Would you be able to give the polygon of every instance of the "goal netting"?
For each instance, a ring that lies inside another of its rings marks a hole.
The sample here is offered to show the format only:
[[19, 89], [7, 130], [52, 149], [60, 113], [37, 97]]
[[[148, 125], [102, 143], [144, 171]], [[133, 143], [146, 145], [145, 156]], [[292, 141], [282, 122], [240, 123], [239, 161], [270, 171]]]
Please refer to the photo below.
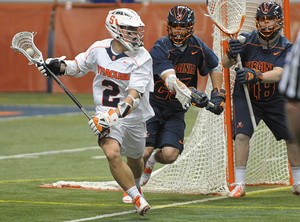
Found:
[[[227, 134], [227, 127], [226, 122], [232, 120], [227, 120], [225, 115], [218, 116], [213, 114], [205, 109], [200, 109], [191, 133], [185, 142], [185, 149], [176, 161], [172, 164], [168, 164], [153, 172], [148, 184], [142, 187], [144, 192], [165, 193], [196, 194], [214, 194], [227, 195], [229, 191], [228, 175], [230, 171], [228, 168], [228, 145], [227, 138], [232, 139]], [[258, 124], [258, 132], [255, 133], [250, 141], [250, 153], [247, 167], [246, 180], [246, 184], [250, 185], [267, 184], [290, 184], [289, 179], [289, 167], [287, 157], [285, 141], [281, 141], [277, 142], [270, 130], [266, 126], [263, 121]], [[246, 18], [240, 32], [249, 32], [255, 29], [255, 20], [256, 8], [264, 1], [258, 0], [246, 0]], [[115, 181], [105, 182], [100, 182], [96, 184], [90, 185], [90, 182], [60, 182], [57, 186], [66, 186], [98, 189], [117, 189], [118, 185]], [[222, 33], [215, 26], [213, 36], [213, 49], [220, 59], [223, 54], [222, 46], [221, 42], [229, 38]], [[230, 88], [232, 93], [235, 76], [233, 68], [230, 72]], [[209, 79], [206, 92], [209, 96], [212, 89], [212, 85]], [[275, 1], [283, 6], [284, 0]], [[226, 99], [230, 99], [229, 92]]]

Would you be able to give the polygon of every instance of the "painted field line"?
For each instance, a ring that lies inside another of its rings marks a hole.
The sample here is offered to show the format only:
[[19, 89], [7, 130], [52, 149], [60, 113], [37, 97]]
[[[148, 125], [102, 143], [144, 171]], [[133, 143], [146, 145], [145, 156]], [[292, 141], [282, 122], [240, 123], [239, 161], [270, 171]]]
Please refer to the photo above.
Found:
[[[222, 199], [229, 198], [228, 196], [216, 196], [218, 197], [213, 197], [205, 199], [190, 201], [178, 203], [176, 203], [164, 205], [159, 206], [151, 207], [150, 212], [153, 210], [165, 208], [172, 207], [187, 205], [192, 204], [205, 202], [209, 201], [213, 201]], [[134, 213], [136, 213], [135, 209], [130, 211], [125, 211], [116, 213], [99, 215], [97, 216], [86, 218], [77, 219], [73, 220], [65, 221], [63, 222], [79, 222], [90, 221], [105, 218]], [[287, 187], [273, 188], [261, 190], [249, 192], [245, 195], [252, 195], [260, 193], [278, 191], [280, 190], [291, 189], [291, 186]]]
[[35, 153], [29, 153], [21, 154], [6, 156], [0, 156], [0, 160], [2, 159], [6, 159], [23, 158], [36, 158], [37, 156], [44, 155], [49, 155], [56, 154], [67, 153], [80, 152], [88, 150], [102, 149], [98, 146], [95, 147], [89, 147], [81, 148], [71, 149], [63, 150], [51, 151], [47, 151]]

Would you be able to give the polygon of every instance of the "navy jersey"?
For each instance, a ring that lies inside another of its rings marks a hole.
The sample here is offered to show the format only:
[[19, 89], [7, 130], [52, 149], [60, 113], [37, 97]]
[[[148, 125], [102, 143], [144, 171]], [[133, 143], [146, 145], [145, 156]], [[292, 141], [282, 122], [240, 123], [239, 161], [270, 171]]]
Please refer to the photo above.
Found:
[[[264, 50], [258, 39], [256, 29], [248, 34], [244, 33], [241, 34], [246, 37], [246, 41], [243, 45], [243, 51], [241, 55], [243, 67], [256, 69], [262, 72], [270, 71], [275, 67], [283, 67], [285, 62], [285, 57], [287, 52], [291, 50], [292, 44], [283, 36], [280, 37], [279, 41], [276, 46], [268, 50]], [[253, 86], [249, 91], [249, 93], [251, 100], [260, 101], [266, 101], [273, 100], [282, 96], [278, 93], [278, 82], [275, 83], [260, 83]], [[243, 91], [242, 87], [237, 82], [235, 85], [235, 91]]]
[[174, 69], [176, 73], [177, 78], [181, 81], [188, 87], [194, 86], [193, 87], [197, 88], [198, 74], [198, 70], [201, 76], [206, 76], [210, 70], [218, 66], [219, 61], [217, 56], [214, 53], [201, 39], [196, 36], [192, 35], [188, 43], [188, 47], [183, 52], [172, 44], [172, 42], [168, 36], [166, 36], [156, 41], [150, 52], [153, 60], [153, 69], [155, 86], [154, 88], [154, 92], [150, 94], [150, 101], [151, 105], [169, 108], [183, 111], [182, 105], [180, 103], [175, 97], [175, 93], [170, 92], [165, 86], [164, 81], [157, 75], [168, 69]]

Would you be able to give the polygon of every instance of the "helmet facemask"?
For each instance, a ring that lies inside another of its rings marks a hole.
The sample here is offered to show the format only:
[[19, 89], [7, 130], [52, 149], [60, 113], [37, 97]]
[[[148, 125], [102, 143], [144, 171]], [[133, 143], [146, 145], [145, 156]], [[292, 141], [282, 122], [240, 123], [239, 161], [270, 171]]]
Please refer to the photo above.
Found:
[[[169, 37], [171, 38], [175, 45], [176, 45], [180, 46], [185, 44], [185, 43], [188, 39], [193, 33], [194, 32], [194, 28], [193, 24], [189, 23], [179, 23], [169, 22], [167, 25], [167, 29]], [[185, 32], [179, 30], [183, 30], [184, 28]]]
[[[281, 30], [283, 25], [283, 23], [282, 19], [279, 19], [278, 16], [261, 16], [256, 19], [256, 26], [260, 36], [261, 36], [262, 39], [266, 40], [270, 40], [274, 39]], [[269, 27], [266, 23], [265, 27], [261, 27], [260, 22], [265, 22], [268, 20], [276, 20], [274, 25], [270, 26]]]
[[118, 30], [119, 34], [118, 35], [120, 36], [119, 40], [124, 46], [130, 50], [132, 50], [135, 52], [136, 52], [140, 49], [138, 48], [144, 45], [142, 38], [143, 40], [143, 31], [144, 33], [143, 27], [122, 26], [118, 26]]

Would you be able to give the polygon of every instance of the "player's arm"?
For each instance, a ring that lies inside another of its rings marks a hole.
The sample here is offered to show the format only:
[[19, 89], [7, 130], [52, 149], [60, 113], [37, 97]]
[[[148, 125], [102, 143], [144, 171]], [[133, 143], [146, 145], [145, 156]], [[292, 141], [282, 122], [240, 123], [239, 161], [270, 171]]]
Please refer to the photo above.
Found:
[[242, 45], [239, 40], [233, 39], [232, 39], [228, 42], [228, 46], [226, 50], [226, 54], [224, 55], [222, 59], [222, 63], [224, 68], [229, 68], [234, 65], [236, 64], [237, 59], [237, 55], [238, 53], [242, 53]]
[[[57, 76], [65, 75], [68, 76], [74, 76], [78, 77], [84, 75], [79, 68], [76, 60], [64, 60], [65, 58], [65, 56], [61, 56], [63, 57], [55, 58], [48, 58], [45, 62], [45, 64], [50, 71], [51, 71]], [[39, 65], [41, 66], [38, 66], [38, 70], [46, 77], [48, 77], [50, 76], [47, 72], [43, 65]]]
[[118, 105], [116, 109], [109, 109], [108, 111], [98, 114], [95, 116], [88, 122], [95, 135], [99, 135], [103, 136], [108, 132], [109, 128], [118, 124], [119, 122], [119, 118], [123, 118], [129, 114], [132, 110], [136, 109], [139, 105], [142, 94], [137, 91], [133, 89], [129, 89], [129, 93], [127, 97], [122, 101], [118, 103]]
[[258, 70], [249, 68], [239, 69], [237, 67], [236, 72], [236, 78], [238, 83], [242, 85], [245, 84], [253, 85], [259, 83], [272, 83], [279, 82], [281, 78], [283, 72], [283, 68], [279, 67], [274, 67], [273, 70], [268, 71], [263, 73]]
[[221, 114], [222, 113], [224, 109], [224, 105], [226, 100], [226, 90], [222, 88], [223, 78], [222, 69], [221, 65], [219, 65], [214, 68], [210, 70], [210, 75], [213, 87], [213, 88], [211, 92], [211, 97], [210, 102], [214, 104], [214, 107], [208, 106], [206, 106], [206, 109], [217, 115]]

